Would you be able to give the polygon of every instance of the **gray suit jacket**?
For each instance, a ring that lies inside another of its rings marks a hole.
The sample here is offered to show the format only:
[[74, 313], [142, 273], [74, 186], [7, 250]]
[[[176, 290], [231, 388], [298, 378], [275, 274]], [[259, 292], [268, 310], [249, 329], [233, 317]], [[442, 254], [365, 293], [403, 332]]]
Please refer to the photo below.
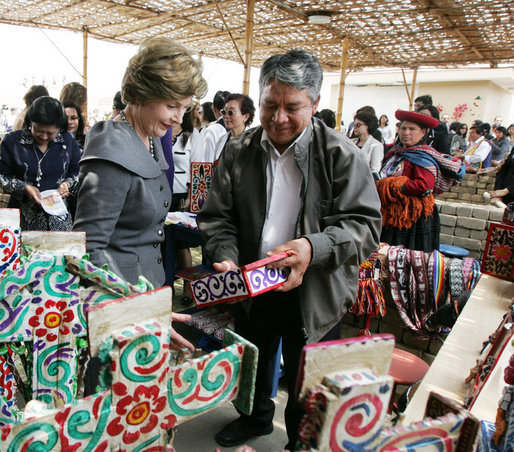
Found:
[[143, 275], [156, 287], [162, 286], [165, 279], [160, 245], [164, 238], [164, 223], [171, 200], [171, 191], [164, 171], [168, 168], [159, 139], [153, 139], [155, 158], [154, 160], [138, 136], [128, 124], [110, 120], [96, 123], [87, 136], [84, 153], [80, 165], [79, 181], [80, 185], [76, 215], [73, 230], [86, 231], [87, 249], [94, 264], [100, 266], [107, 264], [110, 270], [132, 283], [137, 283], [138, 275]]

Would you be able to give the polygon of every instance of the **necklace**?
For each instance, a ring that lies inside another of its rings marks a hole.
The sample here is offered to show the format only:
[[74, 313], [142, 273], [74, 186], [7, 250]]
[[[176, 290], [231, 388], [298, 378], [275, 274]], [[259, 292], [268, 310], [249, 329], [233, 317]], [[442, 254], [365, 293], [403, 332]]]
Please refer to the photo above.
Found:
[[[124, 122], [128, 124], [131, 128], [131, 129], [135, 131], [134, 127], [132, 125], [128, 120], [123, 110], [122, 109], [119, 113], [119, 114]], [[149, 142], [149, 151], [152, 156], [153, 158], [154, 156], [154, 150], [153, 141], [152, 137], [149, 136], [148, 138]]]
[[36, 182], [36, 186], [39, 190], [40, 184], [40, 182], [43, 175], [41, 167], [41, 164], [44, 159], [49, 151], [49, 148], [43, 155], [43, 157], [39, 158], [36, 150], [34, 144], [33, 145], [33, 150], [37, 160], [37, 167]]

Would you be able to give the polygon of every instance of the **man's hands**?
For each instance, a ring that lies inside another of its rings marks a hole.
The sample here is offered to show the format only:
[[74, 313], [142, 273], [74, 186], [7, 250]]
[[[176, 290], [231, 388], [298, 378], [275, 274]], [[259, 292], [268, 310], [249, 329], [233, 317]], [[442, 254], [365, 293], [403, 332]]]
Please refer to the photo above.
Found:
[[273, 268], [290, 267], [290, 273], [287, 280], [283, 285], [275, 290], [279, 292], [287, 292], [297, 287], [302, 284], [304, 274], [310, 263], [312, 255], [312, 248], [310, 242], [305, 238], [300, 238], [288, 242], [275, 248], [270, 252], [266, 253], [269, 257], [284, 252], [288, 252], [289, 256], [283, 259], [274, 262], [268, 265], [268, 268]]
[[[281, 268], [288, 267], [290, 270], [287, 281], [281, 286], [275, 290], [279, 292], [287, 292], [297, 287], [302, 284], [304, 274], [310, 263], [312, 255], [312, 248], [310, 242], [305, 238], [300, 238], [288, 242], [279, 246], [267, 253], [268, 257], [285, 252], [289, 253], [287, 257], [268, 264], [268, 268]], [[214, 270], [219, 273], [235, 269], [238, 267], [232, 260], [228, 259], [221, 262], [213, 263]]]

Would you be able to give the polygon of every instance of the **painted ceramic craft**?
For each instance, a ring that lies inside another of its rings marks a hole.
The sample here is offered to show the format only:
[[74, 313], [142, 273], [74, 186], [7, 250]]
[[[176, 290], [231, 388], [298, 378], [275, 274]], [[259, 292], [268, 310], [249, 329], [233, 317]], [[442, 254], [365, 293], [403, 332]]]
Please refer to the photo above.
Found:
[[496, 223], [490, 224], [482, 262], [482, 272], [499, 278], [514, 281], [514, 226]]
[[267, 268], [268, 264], [287, 257], [289, 254], [286, 252], [267, 258], [263, 259], [239, 268], [220, 273], [215, 273], [189, 283], [194, 302], [199, 307], [204, 307], [220, 303], [253, 297], [281, 286], [287, 279], [287, 273], [285, 269], [273, 269]]
[[0, 221], [0, 277], [11, 271], [16, 270], [19, 264], [20, 258], [20, 237], [21, 233], [20, 228], [20, 213], [18, 209], [1, 209], [2, 213]]
[[427, 404], [427, 416], [433, 416], [410, 426], [386, 427], [386, 414], [392, 392], [393, 381], [388, 372], [394, 346], [394, 337], [390, 335], [378, 335], [310, 345], [303, 348], [301, 372], [298, 381], [299, 399], [305, 403], [306, 413], [300, 425], [298, 450], [335, 452], [352, 451], [386, 451], [390, 450], [416, 452], [432, 450], [448, 451], [461, 450], [470, 450], [478, 430], [478, 422], [464, 410], [448, 402], [450, 408], [441, 409], [443, 398], [437, 397], [438, 404], [429, 409]]
[[208, 162], [192, 162], [191, 167], [190, 201], [190, 212], [194, 213], [198, 213], [205, 202], [208, 196], [210, 190], [213, 173], [213, 164]]
[[[165, 451], [169, 442], [168, 430], [190, 418], [201, 414], [226, 401], [233, 401], [243, 412], [250, 413], [252, 405], [257, 355], [256, 347], [227, 330], [223, 349], [176, 366], [170, 364], [171, 288], [166, 288], [96, 305], [88, 310], [90, 329], [91, 350], [96, 350], [104, 365], [101, 381], [105, 389], [96, 394], [22, 421], [4, 426], [1, 431], [1, 450], [53, 450], [94, 451], [106, 450], [127, 451], [144, 450]], [[146, 306], [144, 310], [134, 308], [142, 305]]]

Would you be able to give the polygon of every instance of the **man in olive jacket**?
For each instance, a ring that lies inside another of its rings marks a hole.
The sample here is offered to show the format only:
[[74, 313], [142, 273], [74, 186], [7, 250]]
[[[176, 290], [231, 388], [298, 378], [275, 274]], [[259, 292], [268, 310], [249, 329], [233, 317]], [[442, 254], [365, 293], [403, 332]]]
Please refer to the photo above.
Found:
[[252, 437], [271, 433], [273, 426], [274, 405], [270, 398], [275, 354], [281, 337], [285, 373], [289, 395], [285, 416], [289, 442], [286, 448], [294, 449], [303, 408], [295, 399], [295, 385], [301, 351], [304, 344], [340, 338], [341, 319], [356, 297], [359, 266], [378, 246], [381, 228], [380, 203], [370, 169], [354, 144], [343, 135], [327, 127], [313, 115], [317, 109], [322, 79], [322, 68], [314, 56], [302, 50], [292, 50], [285, 54], [272, 56], [262, 66], [260, 78], [260, 126], [229, 142], [216, 169], [208, 199], [198, 216], [198, 224], [206, 243], [205, 251], [217, 271], [225, 271], [287, 250], [290, 256], [274, 263], [272, 267], [289, 267], [290, 273], [283, 287], [239, 304], [240, 311], [236, 321], [236, 331], [258, 346], [259, 356], [253, 413], [249, 416], [243, 414], [218, 432], [216, 439], [221, 446], [231, 447], [245, 442]]

